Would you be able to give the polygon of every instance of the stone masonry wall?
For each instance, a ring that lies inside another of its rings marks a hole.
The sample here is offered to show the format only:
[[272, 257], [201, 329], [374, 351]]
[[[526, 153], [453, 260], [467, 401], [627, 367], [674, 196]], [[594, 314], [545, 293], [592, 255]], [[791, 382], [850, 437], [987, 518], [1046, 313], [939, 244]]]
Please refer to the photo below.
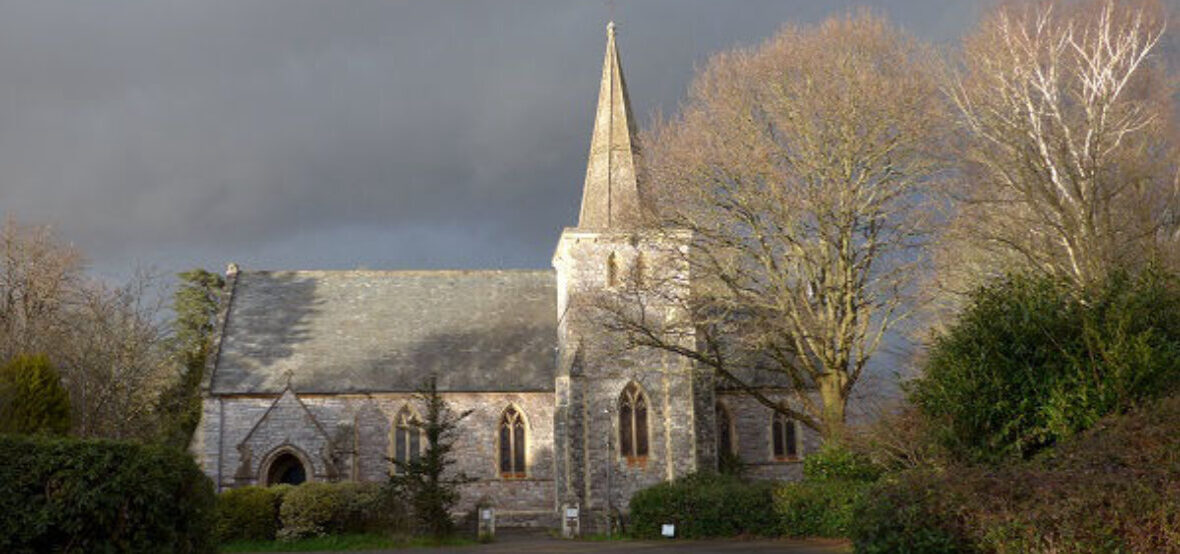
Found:
[[[771, 430], [773, 411], [747, 395], [735, 392], [717, 392], [717, 401], [727, 408], [733, 420], [734, 431], [733, 435], [734, 445], [738, 455], [747, 468], [747, 475], [754, 478], [765, 479], [798, 480], [802, 478], [802, 459], [810, 453], [818, 450], [821, 444], [821, 438], [816, 432], [801, 424], [797, 424], [800, 457], [793, 461], [776, 461], [773, 455]], [[769, 392], [769, 396], [783, 402], [788, 402], [788, 394]]]
[[[407, 405], [420, 414], [422, 410], [409, 393], [361, 395], [302, 395], [297, 397], [342, 454], [333, 460], [323, 451], [306, 424], [287, 415], [284, 426], [268, 424], [264, 418], [276, 398], [258, 396], [233, 396], [206, 398], [199, 461], [221, 489], [264, 481], [265, 463], [273, 452], [253, 450], [247, 458], [237, 447], [249, 438], [250, 444], [265, 444], [277, 449], [289, 444], [307, 457], [312, 467], [308, 474], [311, 480], [348, 480], [379, 481], [387, 476], [391, 428], [397, 413]], [[531, 521], [552, 518], [555, 513], [553, 474], [553, 392], [530, 392], [526, 393], [444, 393], [444, 397], [455, 412], [473, 411], [460, 425], [460, 436], [455, 449], [456, 469], [478, 480], [464, 487], [458, 509], [467, 511], [479, 500], [497, 506], [502, 525], [519, 518]], [[498, 427], [504, 408], [515, 405], [526, 419], [526, 479], [502, 479], [498, 471]]]
[[[559, 339], [559, 366], [557, 380], [559, 504], [581, 508], [583, 533], [601, 529], [610, 508], [625, 513], [630, 497], [640, 489], [696, 471], [706, 457], [712, 463], [712, 446], [699, 443], [700, 426], [712, 427], [713, 412], [700, 413], [699, 406], [712, 405], [712, 387], [704, 386], [692, 366], [680, 357], [660, 351], [627, 348], [621, 335], [611, 333], [601, 311], [602, 302], [609, 302], [610, 291], [637, 277], [652, 283], [676, 283], [676, 272], [682, 270], [674, 258], [678, 243], [662, 236], [639, 233], [567, 229], [560, 242], [554, 260], [558, 281]], [[648, 454], [645, 460], [628, 460], [620, 455], [618, 410], [621, 392], [631, 381], [640, 385], [647, 399]], [[666, 317], [674, 307], [662, 305], [654, 294], [645, 305], [652, 317]]]

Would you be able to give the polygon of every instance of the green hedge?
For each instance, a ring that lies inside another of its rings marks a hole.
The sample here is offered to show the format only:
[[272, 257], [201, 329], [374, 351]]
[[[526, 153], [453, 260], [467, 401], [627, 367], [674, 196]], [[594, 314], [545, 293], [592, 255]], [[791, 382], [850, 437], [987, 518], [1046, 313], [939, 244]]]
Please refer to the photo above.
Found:
[[223, 542], [247, 540], [254, 541], [266, 541], [275, 539], [278, 528], [278, 517], [279, 497], [274, 488], [248, 486], [225, 491], [218, 496], [216, 531], [218, 541]]
[[892, 476], [868, 492], [854, 516], [852, 535], [858, 552], [1168, 552], [1180, 552], [1180, 453], [1180, 395], [1145, 406], [1124, 415], [1105, 419], [1089, 431], [1062, 443], [1031, 460], [1014, 462], [999, 467], [952, 465], [943, 470], [909, 471]]
[[853, 523], [854, 511], [872, 484], [865, 481], [834, 479], [822, 481], [809, 481], [781, 484], [774, 490], [774, 509], [779, 521], [779, 533], [786, 536], [799, 537], [821, 537], [840, 538], [847, 537]]
[[405, 499], [398, 499], [390, 487], [376, 483], [333, 483], [311, 482], [290, 488], [282, 495], [279, 510], [280, 525], [276, 536], [281, 540], [294, 540], [311, 537], [345, 533], [405, 533], [409, 531], [409, 519]]
[[773, 484], [768, 482], [746, 482], [731, 476], [715, 474], [695, 474], [675, 481], [659, 484], [636, 493], [630, 501], [631, 531], [637, 537], [655, 537], [660, 535], [661, 524], [672, 523], [677, 526], [677, 536], [685, 538], [721, 537], [743, 535], [771, 536], [777, 534], [778, 522], [774, 513]]
[[214, 551], [213, 532], [214, 496], [212, 486], [187, 453], [167, 447], [107, 441], [0, 435], [0, 552], [166, 552], [189, 553]]
[[914, 471], [885, 479], [867, 491], [862, 501], [855, 506], [850, 533], [858, 554], [889, 554], [901, 552], [915, 554], [967, 553], [977, 551], [962, 515], [968, 502], [958, 490], [948, 487], [947, 481], [942, 475], [932, 471]]
[[807, 456], [802, 463], [805, 481], [815, 482], [836, 480], [841, 481], [874, 482], [883, 474], [883, 469], [871, 461], [868, 456], [845, 447], [825, 444], [820, 450]]
[[962, 461], [995, 463], [1014, 458], [1026, 458], [1088, 428], [1106, 415], [1121, 413], [1136, 405], [1180, 390], [1180, 295], [1180, 279], [1155, 269], [1134, 276], [1116, 272], [1099, 287], [1081, 294], [1061, 282], [1039, 276], [1012, 276], [975, 291], [956, 323], [934, 341], [922, 377], [908, 383], [909, 396], [943, 446]]

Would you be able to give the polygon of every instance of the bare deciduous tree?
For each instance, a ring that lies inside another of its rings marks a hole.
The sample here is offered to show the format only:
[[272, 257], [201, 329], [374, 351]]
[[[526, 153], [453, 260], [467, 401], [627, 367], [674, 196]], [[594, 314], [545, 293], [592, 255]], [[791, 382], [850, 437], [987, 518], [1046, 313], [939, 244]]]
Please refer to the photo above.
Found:
[[68, 319], [65, 315], [70, 297], [82, 281], [83, 259], [81, 253], [73, 247], [59, 243], [48, 227], [22, 225], [7, 219], [0, 231], [1, 264], [0, 271], [0, 360], [6, 360], [22, 353], [48, 352], [53, 338], [62, 335]]
[[58, 240], [47, 226], [24, 226], [8, 220], [0, 231], [0, 245], [3, 249], [0, 270], [0, 361], [25, 353], [44, 353], [59, 370], [70, 399], [74, 435], [120, 438], [149, 438], [156, 420], [151, 406], [168, 379], [175, 375], [164, 342], [164, 333], [159, 316], [159, 296], [151, 290], [156, 280], [149, 275], [140, 272], [125, 286], [113, 289], [84, 275], [84, 259], [77, 249]]
[[[644, 185], [658, 229], [691, 234], [692, 248], [661, 254], [681, 257], [691, 276], [690, 289], [663, 280], [658, 272], [637, 270], [627, 286], [602, 303], [608, 327], [624, 332], [630, 347], [655, 348], [685, 356], [766, 404], [835, 439], [842, 435], [848, 397], [886, 333], [906, 312], [903, 302], [925, 233], [920, 208], [925, 187], [940, 173], [931, 149], [941, 131], [940, 101], [928, 48], [868, 12], [833, 18], [811, 28], [786, 27], [760, 47], [717, 54], [697, 76], [679, 116], [658, 123], [643, 139], [646, 176]], [[778, 404], [762, 392], [768, 382], [789, 384], [795, 399], [786, 406]], [[652, 318], [645, 305], [676, 305], [672, 317]]]
[[160, 416], [154, 412], [157, 398], [176, 376], [167, 346], [165, 329], [159, 320], [161, 297], [154, 289], [157, 278], [141, 270], [124, 286], [113, 288], [96, 282], [77, 291], [77, 301], [70, 309], [70, 334], [59, 338], [54, 356], [63, 369], [62, 373], [73, 404], [74, 435], [124, 439], [153, 437]]
[[936, 253], [940, 289], [960, 293], [999, 273], [1022, 267], [1062, 278], [1081, 288], [1089, 286], [1115, 267], [1134, 267], [1157, 255], [1160, 238], [1168, 235], [1176, 214], [1176, 155], [1171, 127], [1172, 87], [1162, 66], [1150, 57], [1165, 31], [1161, 8], [1154, 2], [1118, 2], [1103, 0], [1067, 3], [1043, 2], [997, 7], [965, 42], [962, 69], [947, 87], [961, 122], [963, 177], [949, 192], [956, 212]]

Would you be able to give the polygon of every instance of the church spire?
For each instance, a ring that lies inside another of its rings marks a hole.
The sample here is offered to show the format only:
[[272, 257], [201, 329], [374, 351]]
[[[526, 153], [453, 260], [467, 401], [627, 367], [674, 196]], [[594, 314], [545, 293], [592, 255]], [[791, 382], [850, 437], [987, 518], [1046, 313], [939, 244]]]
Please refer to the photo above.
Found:
[[578, 226], [582, 228], [631, 228], [639, 225], [640, 209], [636, 170], [637, 143], [635, 139], [635, 130], [615, 38], [615, 25], [613, 21], [607, 25], [607, 44], [601, 83]]

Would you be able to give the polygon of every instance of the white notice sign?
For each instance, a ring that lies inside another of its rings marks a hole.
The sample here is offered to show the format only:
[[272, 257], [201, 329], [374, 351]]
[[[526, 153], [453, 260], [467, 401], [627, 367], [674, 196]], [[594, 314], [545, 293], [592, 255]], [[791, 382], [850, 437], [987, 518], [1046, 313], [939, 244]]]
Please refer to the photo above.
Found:
[[565, 518], [577, 518], [579, 510], [576, 506], [571, 508], [567, 508], [565, 514]]
[[672, 524], [662, 524], [662, 536], [671, 538], [675, 536], [675, 526]]

